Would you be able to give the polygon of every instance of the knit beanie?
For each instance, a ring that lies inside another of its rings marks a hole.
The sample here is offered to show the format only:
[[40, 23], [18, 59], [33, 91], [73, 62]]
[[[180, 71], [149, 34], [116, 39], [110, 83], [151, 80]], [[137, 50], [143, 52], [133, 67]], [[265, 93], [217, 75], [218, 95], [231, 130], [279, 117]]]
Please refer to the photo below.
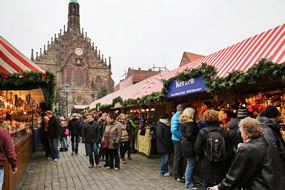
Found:
[[275, 106], [267, 106], [264, 111], [264, 116], [268, 118], [276, 118], [280, 114], [278, 110]]
[[237, 118], [239, 119], [243, 119], [249, 116], [247, 108], [239, 108], [237, 114]]

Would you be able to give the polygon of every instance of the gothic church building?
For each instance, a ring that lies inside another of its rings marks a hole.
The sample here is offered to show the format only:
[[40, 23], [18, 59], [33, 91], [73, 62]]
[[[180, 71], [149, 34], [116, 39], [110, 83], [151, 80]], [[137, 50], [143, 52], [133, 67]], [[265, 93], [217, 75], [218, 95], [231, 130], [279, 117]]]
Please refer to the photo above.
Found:
[[[106, 59], [94, 45], [88, 37], [86, 32], [84, 36], [84, 30], [80, 31], [80, 6], [77, 0], [70, 0], [68, 7], [68, 17], [67, 32], [64, 25], [63, 33], [61, 29], [59, 34], [54, 36], [44, 49], [40, 49], [40, 53], [37, 52], [35, 57], [32, 49], [31, 59], [38, 65], [45, 70], [49, 70], [55, 74], [57, 78], [57, 85], [58, 89], [65, 93], [67, 98], [67, 102], [69, 102], [69, 109], [72, 109], [72, 105], [88, 105], [98, 98], [100, 92], [104, 89], [108, 93], [113, 92], [114, 82], [111, 76], [112, 75], [111, 68], [111, 58]], [[60, 96], [65, 97], [65, 94]]]

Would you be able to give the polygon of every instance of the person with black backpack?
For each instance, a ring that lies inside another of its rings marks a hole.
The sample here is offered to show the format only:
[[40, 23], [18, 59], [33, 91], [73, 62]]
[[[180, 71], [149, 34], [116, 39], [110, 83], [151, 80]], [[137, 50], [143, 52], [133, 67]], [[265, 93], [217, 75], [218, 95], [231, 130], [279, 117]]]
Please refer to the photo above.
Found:
[[244, 143], [239, 143], [237, 154], [225, 178], [218, 184], [214, 186], [209, 188], [209, 190], [232, 190], [236, 189], [253, 190], [285, 190], [285, 180], [284, 172], [281, 159], [279, 157], [277, 148], [275, 147], [273, 143], [267, 141], [264, 135], [264, 129], [260, 124], [257, 119], [248, 117], [241, 120], [239, 124], [240, 129], [242, 138]]
[[234, 156], [234, 153], [230, 136], [227, 130], [219, 127], [219, 122], [218, 111], [212, 110], [213, 109], [206, 111], [203, 115], [203, 121], [206, 122], [206, 127], [200, 130], [197, 137], [195, 144], [195, 150], [199, 157], [199, 159], [202, 159], [201, 166], [201, 174], [203, 178], [203, 189], [206, 190], [208, 186], [213, 186], [221, 182], [221, 180], [225, 177], [228, 170], [231, 164], [231, 162]]

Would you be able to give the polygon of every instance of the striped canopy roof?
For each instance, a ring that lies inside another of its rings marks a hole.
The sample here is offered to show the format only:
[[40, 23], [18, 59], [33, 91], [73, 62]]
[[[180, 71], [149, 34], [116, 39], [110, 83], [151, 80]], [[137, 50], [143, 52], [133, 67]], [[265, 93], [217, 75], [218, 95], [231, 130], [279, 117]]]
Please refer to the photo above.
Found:
[[276, 63], [280, 63], [285, 62], [285, 23], [281, 25], [247, 39], [228, 47], [209, 55], [191, 62], [185, 65], [164, 74], [158, 74], [136, 84], [110, 94], [102, 98], [91, 103], [89, 107], [94, 108], [98, 102], [102, 105], [107, 104], [111, 104], [113, 99], [119, 96], [124, 100], [131, 98], [136, 99], [150, 94], [154, 92], [159, 92], [163, 89], [163, 84], [160, 79], [169, 79], [176, 76], [179, 73], [187, 69], [191, 69], [195, 68], [200, 67], [202, 63], [206, 63], [217, 68], [218, 76], [223, 77], [227, 76], [230, 73], [235, 70], [246, 71], [255, 64], [262, 58], [266, 58]]
[[0, 35], [0, 72], [3, 72], [9, 74], [16, 72], [25, 71], [35, 71], [42, 72], [46, 72], [38, 66], [18, 50], [11, 44]]

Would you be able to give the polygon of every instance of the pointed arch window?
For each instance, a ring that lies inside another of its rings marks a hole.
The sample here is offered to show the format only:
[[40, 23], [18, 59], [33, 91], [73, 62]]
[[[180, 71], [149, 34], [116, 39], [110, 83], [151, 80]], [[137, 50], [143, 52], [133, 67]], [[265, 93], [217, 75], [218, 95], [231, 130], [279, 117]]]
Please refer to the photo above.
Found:
[[102, 86], [102, 78], [99, 76], [97, 76], [95, 81], [95, 85], [98, 92], [101, 90]]
[[67, 76], [65, 84], [71, 84], [72, 72], [71, 68], [67, 68]]
[[83, 86], [84, 85], [84, 81], [83, 74], [81, 69], [76, 69], [75, 74], [75, 79], [74, 84], [77, 86]]

